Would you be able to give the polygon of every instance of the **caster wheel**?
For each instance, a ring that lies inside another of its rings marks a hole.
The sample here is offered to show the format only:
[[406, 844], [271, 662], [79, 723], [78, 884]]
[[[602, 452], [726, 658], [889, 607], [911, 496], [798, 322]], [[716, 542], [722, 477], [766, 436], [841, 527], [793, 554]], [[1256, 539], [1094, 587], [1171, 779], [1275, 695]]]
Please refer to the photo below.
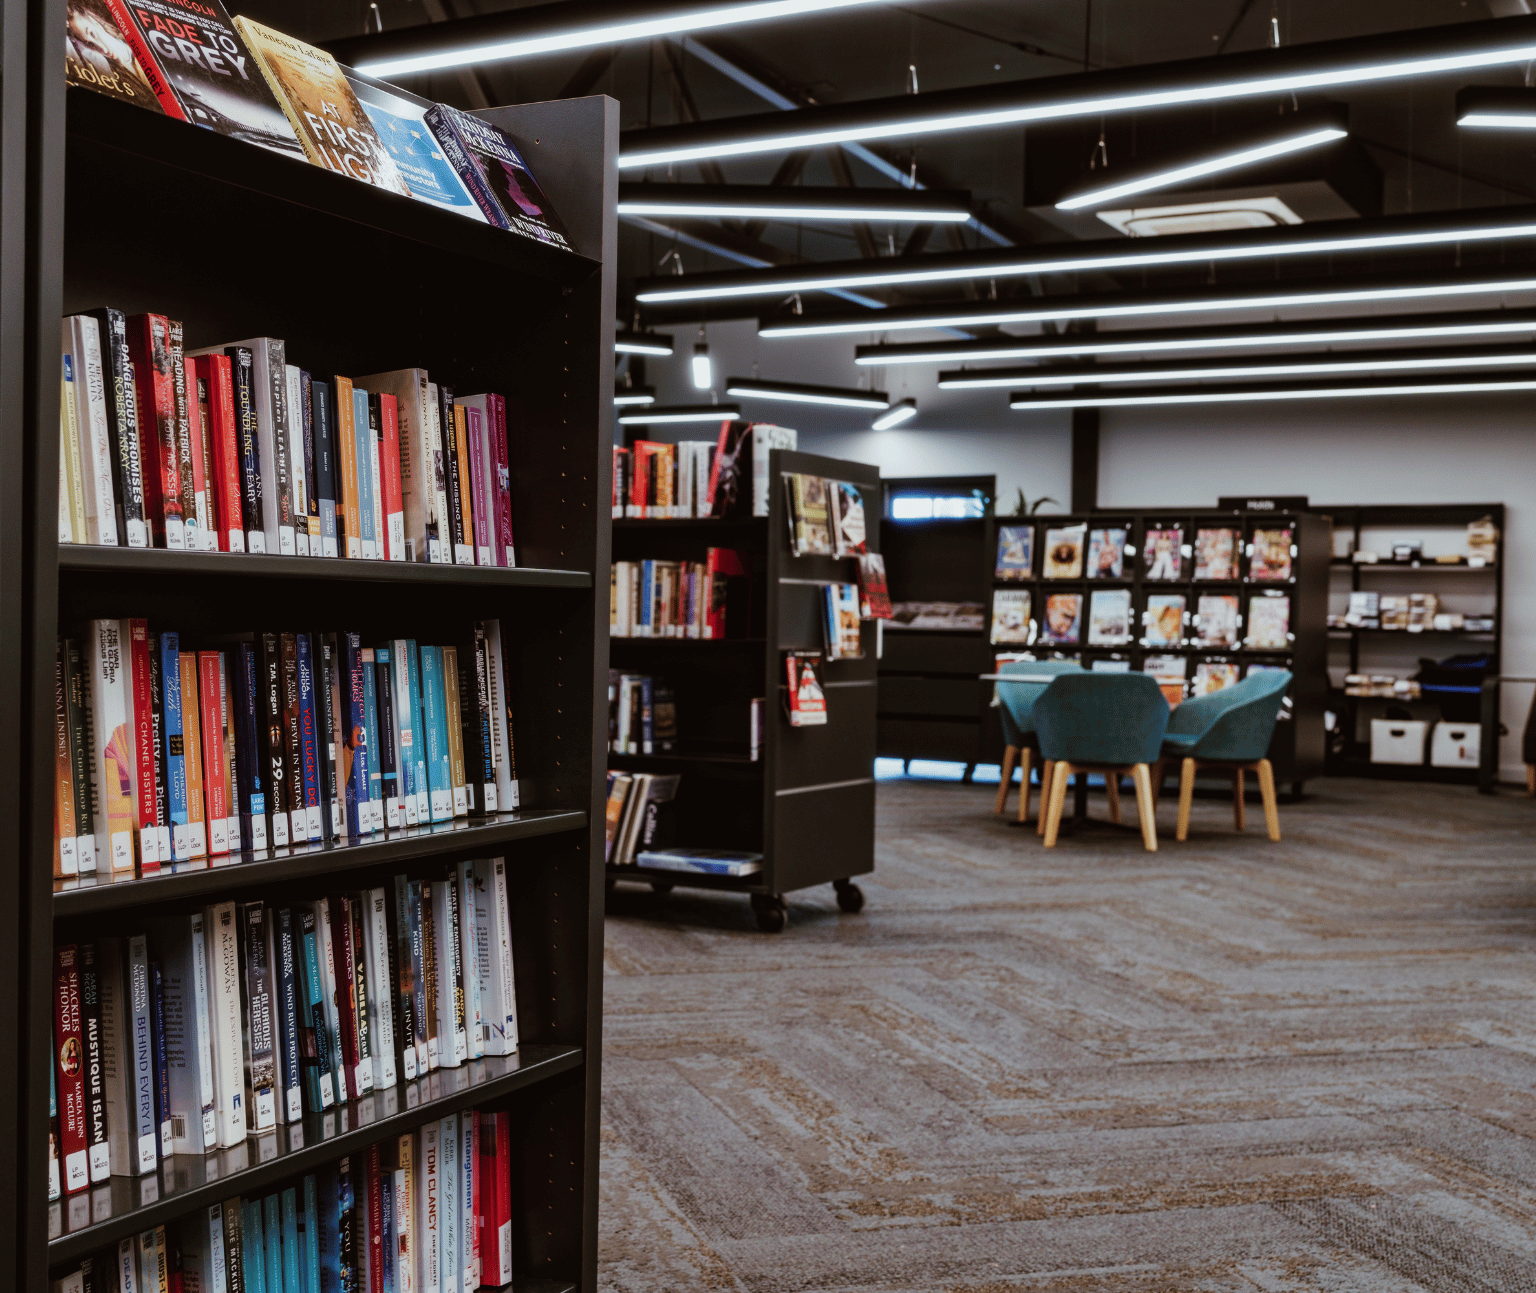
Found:
[[653, 894], [658, 898], [664, 898], [671, 893], [674, 888], [673, 884], [669, 882], [652, 881], [651, 886]]
[[750, 899], [758, 928], [764, 933], [778, 933], [784, 929], [787, 918], [787, 908], [782, 898], [774, 895], [763, 895], [753, 894]]
[[860, 912], [863, 908], [865, 899], [861, 889], [852, 882], [847, 880], [834, 882], [836, 897], [839, 908], [844, 912], [851, 914]]

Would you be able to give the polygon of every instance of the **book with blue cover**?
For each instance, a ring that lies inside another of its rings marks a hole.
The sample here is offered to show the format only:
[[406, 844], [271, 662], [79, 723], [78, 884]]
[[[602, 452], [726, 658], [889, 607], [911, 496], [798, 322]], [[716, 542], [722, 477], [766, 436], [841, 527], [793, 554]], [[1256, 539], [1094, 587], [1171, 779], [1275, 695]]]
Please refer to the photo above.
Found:
[[245, 1293], [266, 1293], [266, 1278], [265, 1267], [266, 1251], [261, 1202], [257, 1199], [241, 1199], [241, 1248]]
[[368, 392], [355, 388], [352, 393], [355, 431], [354, 437], [358, 499], [361, 557], [365, 559], [379, 559], [382, 555], [375, 519], [375, 485], [371, 444], [375, 443], [369, 429]]
[[265, 1197], [261, 1202], [264, 1249], [264, 1268], [271, 1293], [286, 1293], [284, 1274], [280, 1197], [276, 1192]]
[[299, 1242], [303, 1251], [304, 1273], [303, 1293], [322, 1293], [317, 1182], [314, 1173], [303, 1177], [303, 1190], [302, 1209], [298, 1214]]
[[453, 788], [449, 756], [448, 731], [441, 648], [423, 645], [420, 649], [422, 669], [422, 708], [425, 733], [431, 821], [435, 822], [452, 820], [454, 813]]
[[299, 994], [300, 1052], [300, 1068], [306, 1107], [312, 1112], [318, 1112], [336, 1103], [332, 1075], [334, 1066], [325, 1019], [322, 979], [319, 962], [319, 943], [313, 906], [305, 905], [294, 909], [298, 919], [298, 928], [301, 935], [299, 949], [302, 956], [302, 988]]
[[997, 531], [997, 542], [995, 576], [996, 581], [1021, 581], [1031, 579], [1033, 571], [1033, 525], [999, 525]]
[[442, 151], [423, 117], [432, 104], [355, 76], [342, 69], [354, 93], [415, 198], [485, 223], [486, 219]]
[[201, 839], [201, 848], [195, 847], [195, 838], [204, 835], [201, 821], [194, 826], [189, 820], [187, 782], [184, 753], [184, 736], [179, 641], [179, 633], [163, 632], [157, 636], [160, 656], [162, 727], [164, 748], [165, 786], [172, 844], [172, 859], [179, 862], [206, 855], [206, 839]]
[[407, 639], [395, 639], [390, 644], [390, 667], [391, 705], [394, 722], [400, 814], [402, 823], [410, 827], [419, 823], [417, 808], [417, 750], [416, 731], [419, 724], [412, 707]]
[[299, 1219], [296, 1187], [290, 1187], [281, 1192], [280, 1199], [282, 1267], [285, 1293], [302, 1293], [304, 1262], [299, 1231]]
[[[341, 1249], [343, 1240], [342, 1191], [341, 1183], [342, 1169], [347, 1160], [341, 1159], [337, 1164], [321, 1170], [316, 1181], [316, 1209], [319, 1280], [318, 1288], [323, 1293], [342, 1293]], [[345, 1226], [350, 1232], [350, 1209]], [[307, 1192], [310, 1177], [305, 1179]]]
[[382, 745], [377, 690], [377, 673], [374, 648], [361, 648], [360, 653], [363, 689], [363, 721], [367, 754], [367, 773], [366, 790], [368, 819], [365, 830], [377, 832], [385, 828], [381, 755]]
[[731, 876], [743, 876], [759, 872], [762, 867], [762, 854], [748, 852], [691, 848], [671, 848], [659, 850], [645, 850], [637, 855], [638, 866], [689, 873]]

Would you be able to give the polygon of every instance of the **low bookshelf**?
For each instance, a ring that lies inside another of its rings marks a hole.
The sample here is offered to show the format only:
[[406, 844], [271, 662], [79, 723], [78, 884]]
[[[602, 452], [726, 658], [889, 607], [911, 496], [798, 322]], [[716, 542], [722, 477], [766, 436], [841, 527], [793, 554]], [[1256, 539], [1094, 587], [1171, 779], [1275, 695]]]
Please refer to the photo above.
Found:
[[[748, 597], [732, 630], [741, 635], [718, 639], [615, 637], [610, 642], [611, 668], [663, 679], [676, 693], [678, 750], [649, 756], [609, 753], [610, 769], [680, 775], [674, 809], [675, 845], [760, 852], [762, 871], [740, 878], [713, 877], [627, 865], [608, 865], [608, 881], [641, 881], [664, 893], [679, 885], [749, 894], [758, 926], [776, 933], [786, 925], [785, 893], [832, 882], [843, 911], [858, 911], [864, 898], [852, 880], [874, 868], [876, 624], [862, 623], [863, 658], [825, 661], [826, 726], [792, 727], [787, 712], [786, 652], [823, 649], [823, 592], [828, 583], [858, 583], [854, 558], [792, 554], [785, 476], [796, 473], [852, 483], [863, 493], [870, 551], [880, 552], [880, 476], [875, 467], [789, 450], [772, 450], [769, 460], [769, 515], [739, 519], [630, 519], [613, 521], [613, 553], [616, 560], [704, 561], [708, 548], [731, 548], [743, 554], [750, 575]], [[753, 699], [764, 699], [764, 728], [758, 758], [752, 758], [750, 716]]]

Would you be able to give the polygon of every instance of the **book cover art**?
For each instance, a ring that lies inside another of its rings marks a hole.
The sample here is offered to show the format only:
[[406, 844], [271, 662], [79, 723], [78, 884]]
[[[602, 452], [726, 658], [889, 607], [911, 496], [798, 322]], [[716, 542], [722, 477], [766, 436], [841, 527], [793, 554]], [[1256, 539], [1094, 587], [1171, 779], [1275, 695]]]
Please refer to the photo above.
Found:
[[889, 620], [893, 613], [882, 554], [865, 552], [858, 557], [860, 604], [861, 618]]
[[1083, 576], [1083, 550], [1086, 531], [1085, 525], [1063, 528], [1050, 528], [1045, 532], [1043, 577], [1049, 579], [1077, 579]]
[[1254, 596], [1249, 603], [1246, 646], [1259, 650], [1284, 649], [1288, 646], [1291, 636], [1289, 625], [1290, 598], [1282, 594], [1281, 595]]
[[1239, 667], [1236, 663], [1221, 661], [1201, 661], [1196, 668], [1191, 694], [1196, 697], [1209, 695], [1234, 685], [1238, 682]]
[[1121, 579], [1124, 575], [1124, 552], [1127, 534], [1124, 528], [1093, 529], [1090, 534], [1086, 574], [1089, 579]]
[[1217, 581], [1238, 579], [1238, 532], [1229, 528], [1197, 529], [1195, 547], [1195, 579]]
[[1089, 645], [1124, 645], [1131, 641], [1131, 592], [1126, 589], [1096, 590], [1091, 594], [1088, 637]]
[[1237, 596], [1229, 595], [1206, 595], [1199, 596], [1197, 618], [1199, 645], [1207, 647], [1236, 647], [1238, 640], [1239, 617]]
[[828, 722], [825, 695], [820, 682], [821, 663], [818, 656], [809, 654], [789, 653], [786, 659], [790, 721], [792, 726], [824, 725]]
[[1153, 677], [1171, 707], [1177, 707], [1185, 697], [1189, 659], [1183, 655], [1146, 655], [1143, 665], [1143, 672]]
[[1149, 580], [1179, 580], [1182, 568], [1182, 528], [1150, 529], [1146, 530], [1143, 550], [1145, 578]]
[[831, 487], [831, 503], [835, 528], [835, 551], [838, 556], [862, 555], [868, 551], [865, 509], [861, 491], [857, 486], [846, 482], [832, 482]]
[[997, 532], [997, 541], [995, 577], [999, 581], [1020, 581], [1030, 579], [1033, 569], [1033, 543], [1034, 527], [1030, 525], [999, 525]]
[[797, 556], [812, 554], [830, 555], [834, 552], [829, 509], [827, 482], [819, 477], [797, 474], [786, 475], [790, 507], [789, 511], [793, 552]]
[[829, 647], [835, 646], [835, 652], [829, 649], [829, 658], [856, 659], [863, 657], [858, 587], [850, 584], [831, 584], [826, 586]]
[[1032, 615], [1032, 596], [1030, 590], [1016, 589], [1001, 589], [994, 592], [990, 636], [989, 641], [993, 644], [1028, 645], [1033, 641], [1036, 629]]
[[411, 192], [332, 55], [244, 16], [235, 18], [233, 23], [247, 44], [311, 163], [404, 196]]
[[85, 87], [158, 113], [164, 111], [154, 93], [129, 41], [124, 37], [105, 0], [67, 0], [65, 56], [67, 84]]
[[419, 103], [344, 71], [344, 76], [386, 151], [393, 160], [413, 197], [484, 223], [486, 218], [448, 161], [423, 117], [431, 103]]
[[1293, 533], [1290, 527], [1273, 529], [1258, 529], [1254, 531], [1249, 563], [1249, 577], [1255, 581], [1289, 581], [1292, 577]]
[[1143, 646], [1156, 647], [1180, 645], [1183, 640], [1183, 623], [1186, 601], [1183, 594], [1150, 594], [1147, 600], [1147, 608], [1143, 618], [1145, 631], [1142, 640]]
[[1042, 641], [1052, 643], [1075, 644], [1079, 642], [1083, 595], [1075, 593], [1054, 593], [1046, 598], [1045, 616], [1040, 635]]

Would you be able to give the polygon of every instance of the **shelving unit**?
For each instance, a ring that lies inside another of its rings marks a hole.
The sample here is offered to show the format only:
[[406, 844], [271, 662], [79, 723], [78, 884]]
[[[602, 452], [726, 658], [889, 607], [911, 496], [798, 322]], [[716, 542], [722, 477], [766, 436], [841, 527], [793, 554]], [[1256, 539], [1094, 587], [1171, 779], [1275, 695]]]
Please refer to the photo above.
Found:
[[[988, 708], [992, 690], [977, 677], [991, 671], [992, 659], [985, 628], [974, 631], [886, 629], [879, 664], [878, 755], [882, 757], [965, 763], [967, 781], [978, 763], [998, 762], [1002, 730]], [[884, 482], [883, 522], [887, 578], [893, 602], [950, 601], [990, 606], [995, 476], [892, 477]], [[893, 520], [892, 499], [925, 495], [979, 500], [981, 516]]]
[[[1502, 665], [1505, 506], [1499, 503], [1332, 506], [1337, 546], [1330, 565], [1331, 611], [1341, 610], [1349, 592], [1370, 591], [1391, 594], [1434, 592], [1450, 610], [1492, 615], [1493, 631], [1459, 629], [1411, 631], [1352, 627], [1329, 629], [1330, 663], [1334, 674], [1380, 673], [1409, 678], [1418, 671], [1420, 657], [1460, 652], [1488, 655], [1488, 676], [1497, 675]], [[1427, 693], [1421, 701], [1403, 702], [1348, 696], [1331, 677], [1329, 707], [1340, 715], [1338, 735], [1329, 750], [1329, 771], [1342, 775], [1466, 784], [1478, 782], [1478, 769], [1371, 763], [1368, 721], [1388, 704], [1402, 704], [1416, 717], [1473, 724], [1479, 721], [1481, 675], [1468, 679], [1474, 689], [1449, 706]], [[1392, 541], [1424, 541], [1429, 559], [1438, 552], [1464, 552], [1466, 526], [1487, 517], [1499, 531], [1494, 562], [1486, 566], [1438, 565], [1427, 559], [1415, 564], [1392, 561], [1355, 562], [1353, 551], [1391, 549]]]
[[[777, 933], [785, 923], [784, 893], [833, 882], [843, 910], [858, 911], [863, 897], [850, 880], [874, 870], [875, 624], [862, 624], [863, 659], [824, 662], [828, 723], [824, 726], [792, 728], [786, 709], [785, 651], [823, 649], [823, 585], [858, 582], [854, 559], [791, 555], [784, 475], [798, 473], [854, 483], [863, 492], [871, 551], [880, 551], [880, 476], [875, 467], [793, 451], [775, 449], [769, 457], [769, 516], [739, 520], [626, 520], [613, 522], [615, 560], [703, 560], [707, 547], [730, 547], [748, 556], [751, 579], [748, 637], [723, 639], [614, 638], [609, 645], [613, 668], [665, 678], [676, 694], [680, 752], [650, 756], [608, 754], [610, 768], [682, 774], [675, 807], [678, 846], [746, 850], [763, 854], [762, 871], [740, 879], [684, 874], [629, 865], [607, 867], [608, 880], [641, 880], [664, 892], [678, 886], [747, 893], [761, 929]], [[765, 696], [765, 744], [757, 761], [750, 758], [750, 701]]]
[[[0, 436], [7, 468], [0, 483], [0, 664], [4, 783], [21, 787], [20, 805], [0, 826], [6, 890], [0, 896], [0, 1027], [13, 1043], [0, 1058], [0, 1173], [16, 1203], [0, 1212], [1, 1283], [38, 1290], [60, 1269], [139, 1227], [180, 1219], [211, 1200], [270, 1190], [368, 1144], [471, 1105], [513, 1113], [516, 1285], [527, 1293], [595, 1288], [602, 921], [601, 885], [606, 601], [593, 587], [608, 565], [612, 344], [615, 290], [617, 103], [598, 97], [484, 112], [517, 140], [567, 226], [577, 253], [556, 250], [258, 148], [62, 84], [63, 5], [5, 0], [7, 47], [5, 120], [27, 123], [0, 142], [5, 329], [0, 354]], [[52, 947], [227, 897], [296, 900], [486, 854], [508, 858], [522, 1052], [441, 1072], [201, 1160], [168, 1159], [155, 1178], [123, 1178], [50, 1206], [47, 1184]], [[523, 811], [342, 843], [240, 856], [223, 865], [119, 883], [55, 883], [51, 870], [53, 642], [91, 618], [133, 615], [198, 638], [256, 628], [343, 629], [429, 641], [475, 619], [500, 618], [507, 644]], [[102, 303], [183, 319], [190, 348], [260, 334], [286, 338], [292, 358], [319, 374], [378, 372], [409, 365], [507, 396], [518, 570], [65, 547], [56, 543], [59, 318]]]
[[[994, 552], [989, 554], [988, 580], [992, 593], [1005, 589], [1030, 590], [1032, 618], [1040, 625], [1050, 593], [1076, 593], [1082, 596], [1078, 644], [988, 645], [989, 666], [995, 653], [1033, 651], [1038, 657], [1080, 658], [1086, 668], [1112, 664], [1141, 672], [1148, 655], [1187, 656], [1189, 682], [1199, 660], [1234, 662], [1244, 674], [1254, 665], [1283, 665], [1295, 675], [1289, 693], [1291, 705], [1277, 725], [1268, 754], [1278, 782], [1288, 782], [1297, 795], [1307, 779], [1323, 773], [1325, 758], [1324, 708], [1327, 696], [1326, 614], [1331, 531], [1328, 517], [1305, 512], [1158, 510], [1127, 509], [1086, 514], [998, 518], [994, 525], [1033, 525], [1033, 565], [1028, 579], [996, 581]], [[1197, 645], [1194, 625], [1185, 626], [1186, 642], [1178, 646], [1143, 646], [1143, 615], [1151, 593], [1183, 594], [1188, 614], [1195, 614], [1201, 594], [1236, 595], [1246, 635], [1249, 601], [1267, 592], [1285, 592], [1290, 598], [1291, 641], [1287, 649], [1208, 648]], [[1246, 545], [1256, 529], [1292, 528], [1295, 548], [1290, 581], [1255, 581], [1248, 578], [1249, 560], [1241, 557], [1238, 580], [1195, 580], [1193, 546], [1198, 528], [1236, 529]], [[1119, 589], [1131, 591], [1131, 643], [1115, 646], [1088, 644], [1090, 598], [1096, 590]], [[1043, 578], [1045, 534], [1047, 530], [1084, 526], [1083, 578]], [[1094, 529], [1122, 528], [1136, 553], [1125, 557], [1122, 578], [1087, 578], [1088, 537]], [[1145, 536], [1149, 530], [1182, 528], [1183, 546], [1178, 580], [1146, 579]], [[989, 750], [987, 762], [1000, 761], [1000, 747]]]

